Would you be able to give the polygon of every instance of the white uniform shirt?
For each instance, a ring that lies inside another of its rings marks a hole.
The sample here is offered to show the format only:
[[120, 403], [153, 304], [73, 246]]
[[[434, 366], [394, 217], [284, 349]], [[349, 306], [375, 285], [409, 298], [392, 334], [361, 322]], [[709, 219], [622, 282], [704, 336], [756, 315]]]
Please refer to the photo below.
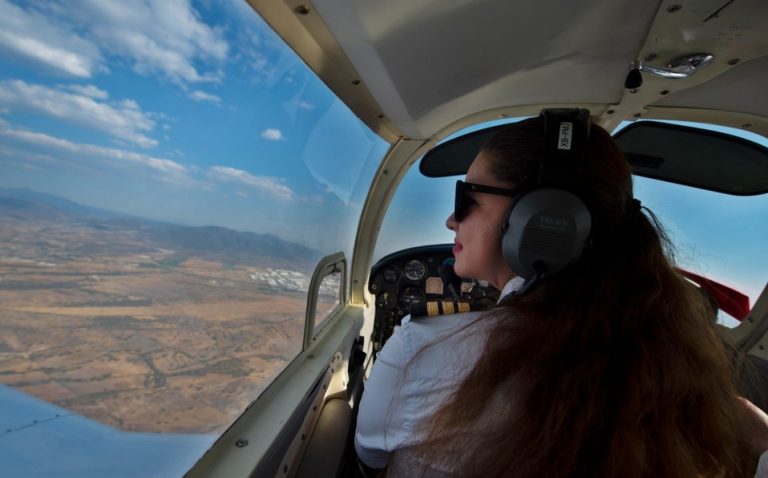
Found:
[[[355, 445], [359, 458], [371, 468], [385, 468], [391, 453], [417, 443], [424, 425], [458, 386], [473, 367], [485, 342], [485, 334], [475, 326], [466, 327], [479, 317], [479, 311], [412, 320], [407, 315], [377, 356], [377, 360], [365, 387], [358, 416]], [[761, 456], [755, 478], [768, 478], [768, 451]], [[520, 278], [513, 278], [503, 288], [501, 298], [520, 288], [524, 281]]]
[[[419, 440], [422, 426], [457, 387], [473, 367], [485, 342], [485, 333], [476, 326], [466, 327], [479, 317], [479, 311], [415, 319], [406, 316], [399, 327], [395, 327], [393, 334], [379, 353], [370, 376], [366, 383], [359, 410], [355, 442], [357, 452], [361, 460], [370, 467], [381, 468], [386, 466], [391, 452], [412, 445]], [[523, 285], [523, 278], [512, 278], [503, 288], [501, 298]]]
[[759, 462], [757, 470], [754, 478], [768, 478], [768, 450], [761, 455]]

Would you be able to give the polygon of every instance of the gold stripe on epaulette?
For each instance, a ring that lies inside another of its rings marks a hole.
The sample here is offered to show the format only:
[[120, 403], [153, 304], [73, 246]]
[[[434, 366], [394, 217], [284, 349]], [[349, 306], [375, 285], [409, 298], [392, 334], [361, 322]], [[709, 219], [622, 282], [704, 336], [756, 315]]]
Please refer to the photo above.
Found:
[[456, 313], [455, 312], [454, 303], [450, 301], [443, 301], [442, 304], [442, 308], [443, 314], [447, 315]]
[[439, 311], [438, 304], [436, 301], [431, 301], [427, 302], [427, 315], [431, 317], [439, 315]]
[[469, 312], [470, 310], [470, 304], [467, 302], [459, 302], [457, 303], [459, 312]]

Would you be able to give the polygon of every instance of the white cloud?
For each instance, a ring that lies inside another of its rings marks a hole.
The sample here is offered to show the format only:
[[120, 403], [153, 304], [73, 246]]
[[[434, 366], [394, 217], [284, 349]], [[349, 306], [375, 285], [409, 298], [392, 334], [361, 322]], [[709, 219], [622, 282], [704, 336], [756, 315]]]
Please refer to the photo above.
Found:
[[280, 130], [275, 128], [269, 128], [261, 132], [261, 137], [268, 140], [275, 141], [279, 141], [285, 139]]
[[293, 190], [281, 183], [279, 179], [261, 176], [255, 176], [245, 171], [229, 167], [215, 166], [209, 170], [208, 177], [213, 180], [224, 183], [232, 183], [248, 187], [258, 192], [278, 198], [278, 199], [289, 200], [293, 198], [294, 194]]
[[142, 74], [161, 73], [169, 79], [181, 83], [189, 83], [221, 80], [222, 73], [215, 69], [204, 72], [195, 64], [199, 62], [221, 62], [226, 59], [229, 49], [222, 31], [211, 27], [200, 21], [199, 15], [186, 0], [151, 0], [143, 2], [106, 1], [102, 0], [81, 0], [76, 2], [67, 2], [68, 8], [76, 10], [76, 14], [83, 23], [87, 25], [97, 43], [110, 53], [129, 58], [133, 61], [133, 69]]
[[60, 88], [66, 89], [78, 94], [92, 98], [97, 99], [106, 100], [109, 96], [108, 92], [104, 91], [93, 85], [88, 85], [70, 84], [68, 85], [59, 85]]
[[[45, 86], [29, 84], [20, 80], [0, 81], [0, 105], [12, 109], [30, 111], [65, 120], [96, 130], [108, 133], [113, 136], [147, 148], [156, 146], [158, 142], [144, 134], [154, 130], [155, 124], [149, 114], [141, 111], [139, 106], [135, 101], [128, 99], [110, 104], [100, 102], [90, 96], [63, 91]], [[92, 86], [91, 95], [95, 92], [105, 93]]]
[[[272, 72], [275, 65], [271, 64], [268, 58], [267, 51], [272, 51], [278, 48], [282, 48], [282, 45], [277, 46], [270, 41], [270, 37], [263, 30], [253, 28], [248, 25], [245, 25], [237, 30], [237, 48], [235, 52], [235, 61], [244, 71], [249, 69], [248, 74], [252, 82], [259, 83], [267, 78]], [[251, 7], [245, 2], [228, 2], [227, 4], [232, 10], [230, 16], [240, 18], [247, 18], [247, 15], [252, 15]], [[243, 4], [237, 8], [232, 6]]]
[[46, 15], [31, 8], [25, 10], [5, 0], [0, 0], [0, 52], [66, 75], [76, 77], [89, 78], [102, 60], [98, 46], [82, 38], [78, 33], [67, 26], [50, 20]]
[[72, 76], [87, 78], [102, 70], [107, 70], [105, 59], [114, 56], [126, 59], [135, 71], [141, 74], [159, 74], [179, 84], [220, 81], [224, 74], [217, 66], [227, 58], [229, 47], [221, 30], [204, 24], [188, 0], [151, 0], [140, 2], [127, 2], [115, 0], [68, 0], [64, 2], [49, 1], [22, 8], [0, 0], [0, 51]]
[[82, 161], [84, 157], [94, 158], [106, 164], [119, 165], [130, 165], [151, 171], [153, 177], [176, 184], [190, 186], [199, 184], [189, 176], [189, 169], [174, 161], [134, 152], [82, 143], [78, 143], [68, 140], [33, 131], [6, 128], [0, 130], [0, 136], [39, 147], [45, 150], [71, 154], [73, 159], [77, 161]]
[[198, 90], [190, 92], [189, 97], [196, 101], [201, 102], [209, 102], [217, 105], [221, 103], [221, 98], [215, 95], [214, 95]]

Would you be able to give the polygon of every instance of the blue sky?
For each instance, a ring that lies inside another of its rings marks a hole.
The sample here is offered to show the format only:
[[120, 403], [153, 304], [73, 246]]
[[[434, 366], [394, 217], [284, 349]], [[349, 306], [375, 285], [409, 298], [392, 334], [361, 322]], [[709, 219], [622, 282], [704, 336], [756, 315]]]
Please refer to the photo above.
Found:
[[216, 224], [243, 230], [271, 233], [331, 251], [344, 248], [326, 226], [349, 228], [355, 222], [376, 163], [388, 146], [364, 127], [243, 2], [190, 2], [183, 0], [157, 0], [138, 2], [83, 0], [23, 3], [0, 0], [0, 187], [25, 187], [66, 197], [83, 203], [152, 218], [195, 225]]

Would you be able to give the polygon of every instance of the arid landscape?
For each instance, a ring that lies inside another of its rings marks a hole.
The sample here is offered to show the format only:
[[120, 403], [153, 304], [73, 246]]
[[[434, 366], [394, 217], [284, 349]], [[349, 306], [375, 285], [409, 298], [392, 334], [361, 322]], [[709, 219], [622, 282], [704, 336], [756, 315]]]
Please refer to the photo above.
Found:
[[[306, 301], [306, 289], [312, 269], [320, 255], [316, 251], [275, 238], [217, 228], [184, 227], [120, 216], [32, 192], [0, 190], [0, 382], [75, 412], [123, 430], [165, 432], [214, 432], [226, 428], [300, 350]], [[320, 309], [325, 312], [335, 304], [333, 287], [322, 290]]]

